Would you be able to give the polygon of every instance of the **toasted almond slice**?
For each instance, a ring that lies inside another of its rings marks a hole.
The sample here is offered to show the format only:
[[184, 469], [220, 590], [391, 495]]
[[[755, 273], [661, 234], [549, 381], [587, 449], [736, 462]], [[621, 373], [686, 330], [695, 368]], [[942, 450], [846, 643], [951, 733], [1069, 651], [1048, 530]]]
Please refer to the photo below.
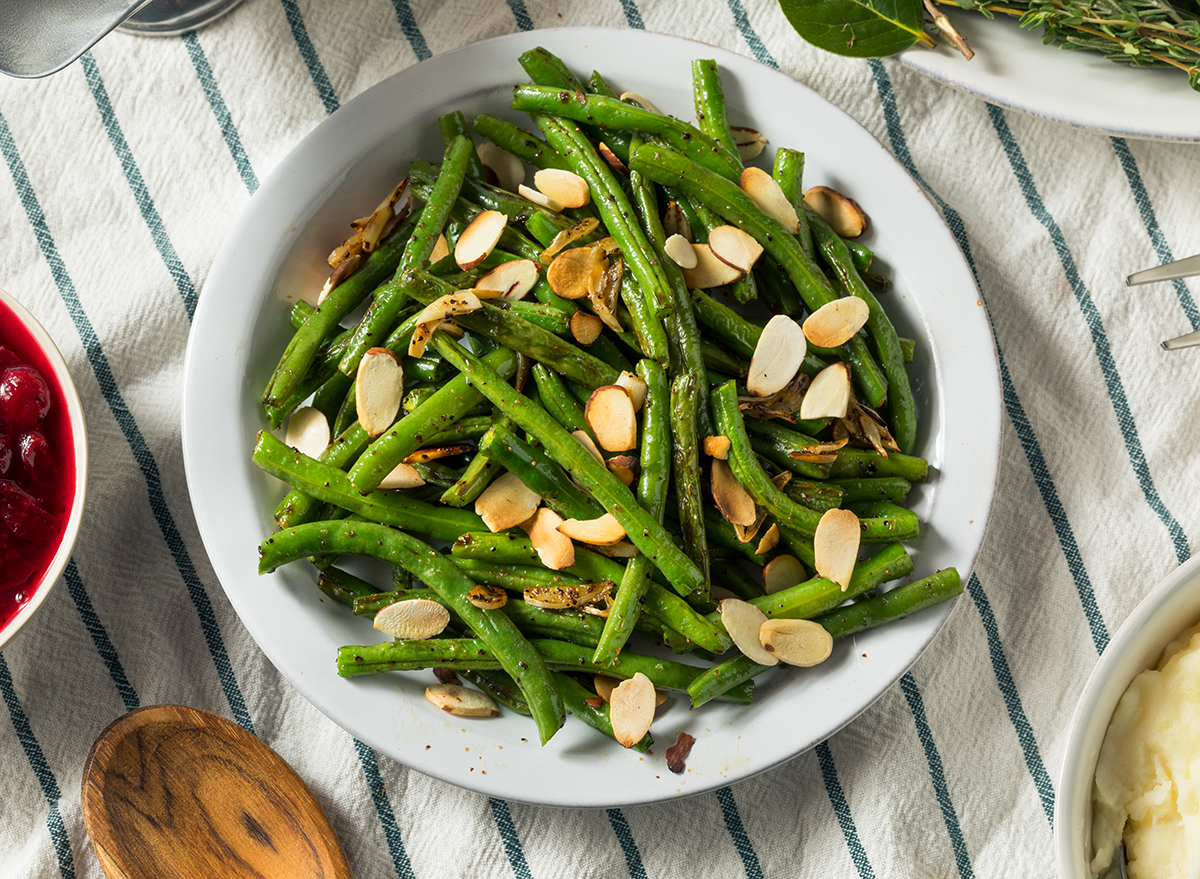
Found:
[[762, 153], [768, 140], [762, 133], [753, 128], [732, 126], [731, 131], [738, 154], [744, 163], [755, 158]]
[[769, 595], [782, 591], [798, 584], [805, 579], [805, 571], [801, 562], [792, 555], [782, 554], [773, 559], [764, 566], [762, 574], [765, 593]]
[[526, 486], [515, 473], [510, 471], [503, 474], [491, 483], [477, 498], [474, 505], [474, 509], [492, 533], [499, 532], [521, 524], [535, 514], [541, 502], [541, 497]]
[[587, 431], [581, 429], [572, 432], [572, 435], [600, 464], [604, 465], [605, 461], [601, 453]]
[[664, 232], [669, 236], [679, 234], [690, 242], [692, 238], [692, 233], [688, 219], [677, 202], [673, 200], [668, 202], [663, 218]]
[[622, 540], [615, 544], [606, 546], [600, 545], [595, 545], [590, 547], [596, 552], [611, 558], [631, 559], [637, 556], [641, 553], [634, 544], [627, 540]]
[[574, 242], [596, 230], [599, 226], [599, 220], [594, 217], [587, 217], [570, 228], [558, 233], [547, 248], [539, 256], [539, 261], [544, 265], [549, 265], [558, 253]]
[[597, 149], [599, 154], [614, 171], [623, 177], [629, 177], [629, 172], [627, 167], [621, 160], [604, 142], [600, 142]]
[[600, 447], [606, 451], [619, 452], [634, 449], [637, 445], [637, 430], [636, 415], [631, 395], [627, 389], [618, 385], [609, 385], [594, 389], [585, 406], [584, 416]]
[[419, 449], [405, 457], [404, 462], [409, 464], [418, 463], [425, 463], [447, 457], [469, 453], [475, 448], [471, 444], [460, 443]]
[[446, 318], [457, 315], [466, 314], [482, 308], [482, 304], [477, 296], [470, 290], [461, 290], [440, 297], [429, 304], [416, 317], [416, 327], [411, 337], [408, 352], [409, 357], [420, 358], [423, 354], [433, 333]]
[[743, 171], [740, 181], [741, 187], [764, 213], [781, 223], [789, 233], [795, 234], [799, 228], [799, 219], [795, 208], [784, 194], [778, 183], [767, 172], [755, 167], [749, 167]]
[[524, 164], [521, 159], [488, 139], [477, 146], [477, 153], [481, 162], [486, 168], [490, 168], [496, 176], [498, 185], [509, 192], [515, 192], [525, 179], [526, 173]]
[[769, 512], [760, 506], [756, 506], [756, 515], [755, 520], [750, 526], [746, 526], [735, 524], [733, 525], [735, 533], [740, 543], [747, 544], [751, 542], [757, 534], [758, 530], [765, 521]]
[[696, 267], [682, 269], [686, 285], [690, 289], [705, 289], [729, 284], [738, 279], [743, 273], [714, 256], [708, 244], [693, 244], [692, 248], [696, 258]]
[[822, 418], [844, 418], [848, 412], [851, 394], [851, 385], [848, 366], [841, 362], [836, 362], [826, 367], [814, 377], [801, 402], [799, 417], [803, 420]]
[[426, 688], [426, 698], [438, 707], [447, 712], [458, 716], [481, 717], [500, 717], [500, 712], [491, 697], [481, 691], [470, 689], [454, 684], [435, 684]]
[[447, 609], [438, 602], [428, 599], [409, 599], [391, 604], [380, 610], [374, 618], [374, 628], [396, 639], [413, 640], [425, 640], [440, 634], [450, 622], [450, 615]]
[[589, 346], [597, 340], [604, 329], [604, 322], [593, 314], [577, 310], [570, 318], [570, 331], [576, 341], [585, 346]]
[[737, 598], [722, 600], [718, 605], [721, 621], [730, 637], [739, 650], [751, 660], [761, 665], [772, 666], [778, 664], [778, 658], [761, 647], [758, 637], [760, 627], [768, 618], [757, 606]]
[[574, 545], [569, 537], [557, 530], [563, 520], [556, 512], [542, 506], [522, 527], [526, 530], [542, 564], [553, 570], [560, 570], [574, 564], [575, 558]]
[[312, 407], [303, 407], [293, 412], [289, 418], [285, 438], [285, 443], [308, 457], [317, 458], [328, 447], [330, 439], [330, 428], [328, 420], [324, 413]]
[[755, 555], [764, 555], [769, 552], [777, 546], [780, 540], [781, 535], [777, 524], [773, 522], [771, 526], [760, 540], [755, 550]]
[[518, 188], [518, 193], [523, 197], [530, 201], [555, 213], [561, 213], [566, 207], [553, 198], [546, 194], [528, 186], [521, 184]]
[[703, 446], [704, 452], [711, 457], [723, 460], [728, 460], [731, 447], [731, 441], [727, 436], [721, 435], [704, 437]]
[[879, 425], [865, 413], [860, 413], [859, 418], [859, 422], [865, 435], [875, 450], [884, 458], [888, 458], [888, 451], [884, 446]]
[[739, 228], [729, 225], [715, 227], [709, 232], [708, 241], [710, 250], [715, 257], [742, 273], [749, 272], [762, 254], [764, 249], [755, 238]]
[[647, 99], [638, 93], [631, 91], [627, 91], [620, 95], [620, 101], [632, 101], [649, 111], [661, 114], [659, 110]]
[[[594, 678], [594, 687], [598, 696], [605, 702], [611, 702], [611, 693], [622, 683], [621, 679], [615, 678], [605, 675], [596, 675]], [[655, 707], [660, 706], [667, 700], [668, 695], [665, 691], [656, 689], [655, 692]]]
[[823, 514], [815, 530], [813, 539], [814, 553], [814, 566], [818, 574], [841, 585], [843, 592], [848, 588], [860, 545], [861, 529], [857, 516], [851, 510], [831, 509]]
[[819, 308], [804, 321], [803, 330], [807, 339], [815, 345], [830, 348], [842, 345], [855, 335], [865, 324], [870, 314], [867, 302], [855, 296], [847, 296], [829, 302]]
[[747, 381], [747, 388], [751, 394], [761, 397], [767, 397], [780, 391], [792, 381], [805, 357], [807, 349], [807, 343], [802, 328], [787, 315], [777, 314], [767, 324], [761, 334], [751, 359]]
[[623, 387], [628, 391], [634, 406], [635, 411], [640, 411], [645, 401], [648, 389], [646, 382], [633, 372], [622, 371], [616, 382], [617, 385]]
[[380, 482], [378, 489], [406, 489], [420, 487], [425, 485], [425, 481], [416, 470], [410, 464], [402, 462], [395, 466]]
[[590, 190], [586, 181], [572, 171], [552, 168], [545, 168], [535, 172], [534, 179], [537, 189], [550, 198], [566, 208], [580, 208], [590, 203]]
[[471, 270], [488, 256], [497, 243], [508, 222], [507, 216], [499, 211], [487, 210], [477, 215], [458, 237], [454, 251], [456, 263], [464, 270]]
[[711, 472], [712, 494], [720, 511], [727, 520], [736, 525], [751, 526], [756, 521], [757, 513], [755, 502], [734, 475], [730, 466], [726, 460], [713, 458]]
[[666, 241], [664, 245], [664, 252], [683, 269], [695, 269], [698, 259], [690, 241], [679, 233], [673, 233]]
[[590, 520], [568, 519], [564, 521], [558, 526], [558, 530], [572, 539], [591, 545], [613, 545], [625, 538], [626, 534], [625, 530], [611, 513], [605, 513], [604, 515]]
[[431, 265], [436, 264], [450, 254], [450, 250], [448, 242], [444, 234], [439, 234], [433, 250], [430, 255], [429, 260]]
[[479, 296], [478, 290], [499, 291], [499, 298], [510, 301], [522, 300], [535, 285], [539, 276], [538, 265], [531, 259], [519, 259], [503, 263], [483, 276], [474, 286]]
[[[319, 307], [325, 300], [331, 291], [352, 275], [359, 265], [362, 259], [362, 253], [356, 253], [337, 263], [317, 297], [315, 304]], [[308, 295], [303, 296], [308, 301]]]
[[508, 594], [501, 586], [475, 585], [467, 594], [468, 601], [475, 607], [486, 610], [493, 610], [501, 608], [507, 603]]
[[814, 666], [826, 660], [831, 654], [833, 641], [832, 636], [820, 624], [810, 620], [786, 619], [769, 619], [759, 628], [759, 640], [762, 647], [783, 662], [793, 666], [806, 667]]
[[618, 685], [610, 694], [610, 716], [614, 737], [624, 748], [630, 748], [637, 744], [648, 732], [653, 721], [657, 697], [652, 681], [639, 671], [631, 678]]
[[629, 455], [617, 455], [605, 462], [608, 468], [626, 487], [631, 487], [636, 479], [640, 469], [640, 464], [637, 458]]
[[587, 297], [597, 287], [605, 267], [603, 258], [591, 247], [575, 247], [564, 250], [556, 256], [547, 271], [547, 281], [555, 294], [563, 298], [573, 300]]
[[399, 411], [403, 395], [403, 370], [399, 356], [387, 348], [371, 348], [362, 356], [357, 369], [355, 390], [356, 413], [361, 426], [372, 437], [377, 437], [390, 427]]
[[809, 189], [804, 196], [804, 203], [829, 224], [838, 235], [844, 238], [855, 238], [862, 234], [868, 223], [868, 218], [861, 208], [854, 200], [831, 188], [824, 186], [816, 186]]

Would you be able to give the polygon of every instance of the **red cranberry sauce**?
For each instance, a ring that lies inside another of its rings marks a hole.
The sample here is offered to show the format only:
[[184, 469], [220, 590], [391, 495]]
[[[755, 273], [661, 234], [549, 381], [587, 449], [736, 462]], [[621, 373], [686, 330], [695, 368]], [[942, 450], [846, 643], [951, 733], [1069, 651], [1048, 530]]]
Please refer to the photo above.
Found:
[[72, 434], [64, 399], [49, 363], [33, 337], [6, 306], [0, 302], [0, 629], [7, 625], [33, 595], [43, 572], [47, 569], [60, 544], [74, 497], [75, 474]]

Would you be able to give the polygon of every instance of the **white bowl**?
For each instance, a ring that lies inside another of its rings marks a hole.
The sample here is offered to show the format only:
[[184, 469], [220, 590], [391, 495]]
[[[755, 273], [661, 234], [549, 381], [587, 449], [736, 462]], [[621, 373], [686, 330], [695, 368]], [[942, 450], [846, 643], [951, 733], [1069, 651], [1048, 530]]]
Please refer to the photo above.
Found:
[[82, 405], [63, 356], [50, 336], [33, 315], [8, 293], [0, 288], [0, 304], [13, 314], [34, 340], [50, 367], [62, 397], [54, 403], [66, 405], [72, 438], [75, 473], [74, 495], [66, 526], [59, 547], [37, 583], [32, 597], [5, 627], [0, 628], [0, 649], [4, 648], [28, 622], [44, 603], [59, 579], [72, 551], [79, 532], [86, 493], [87, 473], [87, 434]]
[[1157, 664], [1168, 643], [1200, 618], [1200, 555], [1196, 555], [1165, 578], [1140, 604], [1120, 628], [1105, 650], [1085, 686], [1072, 720], [1059, 783], [1054, 818], [1058, 871], [1061, 879], [1090, 879], [1091, 837], [1091, 795], [1098, 754], [1117, 703], [1138, 673]]

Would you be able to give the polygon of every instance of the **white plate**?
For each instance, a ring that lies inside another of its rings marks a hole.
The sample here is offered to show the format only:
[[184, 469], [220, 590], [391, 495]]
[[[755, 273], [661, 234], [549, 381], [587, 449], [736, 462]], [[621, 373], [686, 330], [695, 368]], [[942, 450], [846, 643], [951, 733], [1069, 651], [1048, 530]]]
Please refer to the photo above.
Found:
[[1176, 70], [1138, 69], [1108, 61], [1098, 53], [1063, 49], [1041, 43], [1040, 31], [1022, 31], [1014, 20], [999, 17], [992, 22], [977, 14], [959, 11], [948, 14], [977, 55], [968, 62], [958, 51], [941, 44], [935, 49], [914, 47], [898, 55], [901, 63], [996, 104], [1074, 126], [1125, 136], [1191, 142], [1200, 140], [1200, 94], [1189, 87], [1185, 73]]
[[[926, 535], [913, 547], [920, 576], [954, 564], [966, 577], [980, 547], [996, 482], [1000, 429], [999, 380], [993, 341], [971, 274], [937, 212], [891, 155], [852, 119], [801, 85], [746, 58], [682, 39], [634, 31], [567, 29], [500, 37], [410, 67], [347, 104], [300, 142], [258, 192], [226, 238], [201, 296], [187, 354], [183, 406], [183, 440], [188, 483], [202, 538], [230, 601], [261, 648], [297, 689], [329, 717], [381, 752], [430, 775], [485, 793], [533, 803], [596, 807], [650, 802], [704, 791], [759, 772], [810, 748], [853, 719], [904, 673], [937, 632], [949, 613], [948, 605], [837, 645], [831, 659], [818, 669], [770, 673], [760, 678], [760, 697], [751, 708], [712, 704], [692, 714], [677, 697], [656, 721], [654, 756], [627, 752], [573, 720], [542, 748], [530, 720], [512, 714], [493, 720], [454, 719], [432, 707], [422, 696], [428, 672], [343, 680], [334, 673], [335, 650], [341, 645], [381, 640], [367, 621], [354, 618], [315, 590], [311, 569], [292, 564], [265, 578], [256, 575], [258, 541], [273, 531], [272, 510], [284, 490], [251, 465], [252, 442], [263, 421], [257, 400], [290, 335], [287, 308], [301, 290], [318, 290], [328, 270], [323, 257], [343, 239], [349, 220], [369, 212], [414, 158], [442, 155], [435, 119], [449, 109], [507, 115], [512, 85], [524, 79], [516, 60], [521, 51], [542, 44], [581, 71], [604, 70], [618, 88], [638, 90], [666, 111], [691, 118], [690, 60], [714, 56], [722, 67], [734, 124], [762, 119], [772, 142], [807, 150], [808, 180], [839, 187], [860, 200], [876, 224], [869, 240], [896, 286], [886, 297], [901, 334], [920, 340], [913, 376], [924, 420], [917, 451], [931, 459], [936, 476], [914, 493]], [[667, 772], [661, 755], [683, 729], [698, 739], [683, 776]]]

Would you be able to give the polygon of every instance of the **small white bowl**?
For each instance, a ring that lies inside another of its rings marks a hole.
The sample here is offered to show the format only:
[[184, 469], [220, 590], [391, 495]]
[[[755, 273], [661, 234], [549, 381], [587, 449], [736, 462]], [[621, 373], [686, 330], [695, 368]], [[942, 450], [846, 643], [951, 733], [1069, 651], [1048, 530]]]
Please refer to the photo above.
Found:
[[75, 473], [74, 495], [65, 530], [58, 549], [37, 583], [32, 597], [0, 632], [0, 650], [5, 647], [42, 606], [60, 578], [72, 551], [79, 532], [85, 500], [87, 480], [87, 434], [82, 405], [63, 356], [49, 335], [32, 314], [8, 293], [0, 288], [0, 304], [15, 316], [34, 340], [49, 364], [62, 396], [58, 403], [66, 405], [72, 438]]
[[1136, 675], [1157, 663], [1168, 643], [1200, 618], [1200, 557], [1199, 553], [1175, 570], [1150, 592], [1120, 628], [1103, 653], [1083, 690], [1070, 727], [1058, 788], [1054, 819], [1057, 863], [1060, 879], [1090, 879], [1092, 786], [1099, 752], [1116, 705]]

